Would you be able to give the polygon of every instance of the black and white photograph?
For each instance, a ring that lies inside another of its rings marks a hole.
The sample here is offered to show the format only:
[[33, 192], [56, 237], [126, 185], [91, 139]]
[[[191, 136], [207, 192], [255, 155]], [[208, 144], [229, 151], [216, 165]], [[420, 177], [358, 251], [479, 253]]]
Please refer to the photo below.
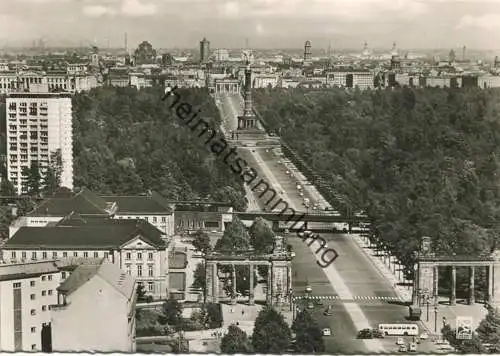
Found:
[[380, 354], [500, 354], [500, 0], [0, 0], [0, 353], [281, 354], [367, 355]]

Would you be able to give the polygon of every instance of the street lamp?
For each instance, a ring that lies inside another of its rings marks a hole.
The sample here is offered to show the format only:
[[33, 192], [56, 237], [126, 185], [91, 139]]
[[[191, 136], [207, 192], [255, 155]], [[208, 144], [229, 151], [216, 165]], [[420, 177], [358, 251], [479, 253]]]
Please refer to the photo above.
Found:
[[438, 311], [438, 307], [436, 304], [434, 308], [435, 316], [435, 331], [437, 334], [437, 325]]
[[309, 308], [310, 302], [310, 296], [312, 292], [312, 289], [308, 281], [307, 284], [305, 288], [305, 292], [307, 297], [306, 298], [306, 308]]
[[426, 303], [427, 311], [426, 320], [428, 323], [429, 319], [429, 312], [430, 298], [428, 294], [426, 296]]

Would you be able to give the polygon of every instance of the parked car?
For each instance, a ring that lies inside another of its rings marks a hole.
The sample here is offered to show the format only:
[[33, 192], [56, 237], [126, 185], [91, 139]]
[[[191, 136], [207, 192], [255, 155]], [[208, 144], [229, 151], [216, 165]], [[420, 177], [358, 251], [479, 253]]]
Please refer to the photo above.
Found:
[[323, 329], [322, 330], [323, 336], [330, 336], [332, 335], [331, 330], [330, 328], [325, 328]]
[[376, 329], [370, 329], [366, 328], [359, 331], [357, 337], [359, 339], [367, 339], [378, 338], [382, 338], [384, 337], [383, 334]]
[[409, 345], [409, 351], [412, 352], [416, 352], [417, 350], [417, 344], [415, 342], [411, 342]]
[[424, 332], [425, 333], [420, 334], [420, 339], [422, 340], [426, 340], [430, 337], [429, 336], [428, 334]]
[[359, 339], [371, 339], [372, 337], [372, 335], [370, 329], [363, 329], [359, 331], [357, 337]]
[[405, 344], [404, 339], [403, 337], [398, 337], [396, 343], [398, 345], [403, 345]]
[[400, 345], [399, 350], [399, 352], [407, 352], [408, 350], [406, 345], [404, 344], [402, 345]]

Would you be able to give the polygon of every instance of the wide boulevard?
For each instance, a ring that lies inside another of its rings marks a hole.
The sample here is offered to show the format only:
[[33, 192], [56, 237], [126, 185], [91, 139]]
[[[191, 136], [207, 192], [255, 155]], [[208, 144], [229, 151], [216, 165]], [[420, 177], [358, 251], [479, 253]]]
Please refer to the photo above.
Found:
[[[323, 235], [329, 246], [337, 251], [339, 256], [334, 263], [334, 268], [338, 274], [338, 279], [342, 280], [342, 286], [332, 285], [332, 281], [317, 263], [317, 258], [309, 246], [294, 233], [290, 233], [287, 242], [292, 245], [296, 255], [293, 261], [293, 287], [295, 296], [305, 295], [305, 289], [308, 284], [312, 289], [311, 296], [339, 297], [347, 291], [355, 301], [334, 300], [325, 299], [312, 312], [322, 328], [329, 327], [333, 335], [325, 338], [328, 353], [360, 353], [384, 351], [389, 352], [396, 352], [398, 348], [393, 337], [378, 340], [363, 341], [356, 338], [358, 330], [356, 324], [361, 325], [366, 319], [371, 327], [377, 328], [379, 323], [407, 323], [408, 308], [398, 303], [375, 298], [388, 297], [396, 298], [393, 288], [384, 276], [373, 267], [364, 251], [360, 249], [348, 234], [327, 234]], [[295, 207], [302, 207], [304, 197], [309, 198], [311, 206], [319, 202], [302, 188], [303, 197], [297, 188], [297, 183], [304, 185], [290, 171], [289, 163], [285, 164], [286, 159], [269, 148], [248, 147], [238, 149], [239, 155], [247, 161], [258, 173], [260, 178], [276, 188], [280, 187], [284, 192], [282, 198]], [[261, 199], [256, 191], [254, 195], [259, 206], [263, 210], [269, 197], [269, 193]], [[225, 101], [233, 101], [229, 113], [240, 105], [236, 98]], [[332, 316], [324, 316], [323, 313], [328, 305], [332, 305]], [[430, 351], [428, 342], [419, 346], [419, 352]], [[335, 288], [340, 288], [345, 292], [340, 294]], [[370, 346], [378, 344], [374, 349]]]

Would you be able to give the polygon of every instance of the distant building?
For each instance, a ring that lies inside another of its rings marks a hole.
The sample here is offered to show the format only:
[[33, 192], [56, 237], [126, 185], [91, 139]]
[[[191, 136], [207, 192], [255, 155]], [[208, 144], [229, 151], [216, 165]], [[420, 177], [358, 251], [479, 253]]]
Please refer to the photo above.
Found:
[[61, 186], [71, 189], [73, 188], [73, 143], [72, 110], [71, 96], [67, 94], [47, 93], [43, 94], [27, 93], [13, 93], [8, 95], [6, 100], [7, 153], [7, 177], [14, 186], [19, 194], [26, 193], [25, 181], [27, 177], [23, 175], [23, 167], [29, 168], [34, 161], [39, 165], [42, 178], [46, 173], [49, 163], [55, 153], [59, 151], [62, 161]]
[[214, 53], [214, 57], [215, 61], [228, 61], [229, 59], [229, 51], [226, 49], [216, 49]]
[[304, 45], [304, 49], [303, 62], [304, 65], [310, 65], [312, 62], [311, 43], [310, 41], [306, 41]]
[[0, 352], [34, 352], [47, 351], [50, 344], [50, 329], [46, 329], [51, 321], [51, 306], [57, 302], [57, 288], [62, 278], [59, 270], [54, 261], [34, 261], [29, 263], [19, 264], [0, 264]]
[[134, 278], [121, 271], [118, 267], [103, 259], [102, 264], [92, 265], [80, 265], [58, 288], [57, 304], [53, 306], [51, 327], [52, 335], [52, 352], [136, 352], [135, 329], [136, 282]]
[[202, 41], [200, 41], [200, 61], [201, 63], [205, 63], [208, 62], [210, 55], [210, 42], [205, 38], [204, 37]]

